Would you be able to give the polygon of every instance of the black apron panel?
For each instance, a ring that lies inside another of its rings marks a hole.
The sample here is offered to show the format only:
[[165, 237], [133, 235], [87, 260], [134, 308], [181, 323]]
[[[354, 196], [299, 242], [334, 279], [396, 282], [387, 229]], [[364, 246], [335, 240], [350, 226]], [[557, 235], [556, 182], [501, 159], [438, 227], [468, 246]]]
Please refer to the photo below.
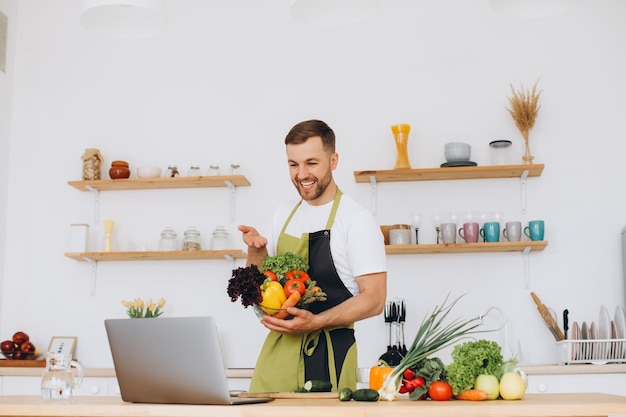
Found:
[[[305, 381], [312, 380], [321, 380], [330, 381], [328, 361], [328, 348], [326, 338], [322, 332], [319, 338], [317, 346], [311, 356], [305, 356], [304, 365], [305, 363]], [[346, 328], [339, 328], [329, 332], [332, 341], [336, 373], [336, 377], [338, 381], [341, 374], [343, 363], [349, 349], [355, 342], [354, 329]]]

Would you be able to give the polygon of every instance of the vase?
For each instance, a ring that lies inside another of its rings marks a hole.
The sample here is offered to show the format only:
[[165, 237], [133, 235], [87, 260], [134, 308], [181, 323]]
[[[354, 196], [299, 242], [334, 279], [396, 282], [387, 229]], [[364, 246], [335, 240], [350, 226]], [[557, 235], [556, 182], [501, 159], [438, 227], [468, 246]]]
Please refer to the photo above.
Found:
[[409, 162], [407, 144], [408, 146], [408, 138], [410, 130], [410, 125], [406, 124], [399, 124], [391, 126], [391, 128], [394, 138], [396, 145], [397, 156], [396, 163], [394, 169], [410, 169], [411, 167]]
[[524, 162], [524, 164], [532, 164], [532, 162], [534, 158], [531, 153], [530, 151], [528, 138], [525, 138], [524, 143], [525, 144], [524, 149], [524, 154], [522, 158]]

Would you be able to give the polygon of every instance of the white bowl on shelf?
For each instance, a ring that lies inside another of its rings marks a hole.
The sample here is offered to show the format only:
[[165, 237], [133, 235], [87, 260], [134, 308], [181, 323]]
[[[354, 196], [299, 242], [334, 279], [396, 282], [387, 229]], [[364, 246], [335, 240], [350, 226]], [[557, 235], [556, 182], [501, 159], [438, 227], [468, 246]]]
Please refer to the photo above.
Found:
[[461, 142], [451, 142], [445, 144], [444, 150], [444, 154], [447, 162], [469, 161], [471, 154], [471, 147], [469, 144]]
[[161, 176], [161, 168], [152, 166], [143, 166], [137, 168], [137, 174], [138, 178], [157, 178]]

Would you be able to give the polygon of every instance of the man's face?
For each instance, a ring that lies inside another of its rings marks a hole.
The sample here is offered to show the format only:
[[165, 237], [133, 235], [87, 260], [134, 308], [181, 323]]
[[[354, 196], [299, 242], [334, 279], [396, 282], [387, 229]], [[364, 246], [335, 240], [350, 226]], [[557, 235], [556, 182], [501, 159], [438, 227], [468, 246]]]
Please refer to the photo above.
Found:
[[325, 195], [325, 192], [332, 180], [332, 171], [336, 168], [338, 157], [337, 153], [330, 154], [324, 150], [321, 138], [317, 136], [308, 139], [305, 143], [299, 144], [290, 144], [286, 146], [291, 179], [296, 188], [303, 199], [314, 205], [326, 203], [334, 198], [334, 192], [332, 196]]

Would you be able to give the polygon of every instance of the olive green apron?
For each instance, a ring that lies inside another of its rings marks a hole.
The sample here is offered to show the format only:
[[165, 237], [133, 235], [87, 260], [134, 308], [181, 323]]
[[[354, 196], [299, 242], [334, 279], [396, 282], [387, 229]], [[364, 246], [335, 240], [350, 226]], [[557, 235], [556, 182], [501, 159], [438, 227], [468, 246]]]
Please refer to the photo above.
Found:
[[[270, 332], [267, 336], [256, 364], [249, 392], [291, 392], [304, 385], [305, 381], [311, 379], [323, 379], [331, 381], [333, 392], [345, 387], [356, 389], [357, 350], [354, 338], [354, 325], [326, 328], [311, 333], [295, 334], [285, 334]], [[337, 191], [325, 230], [311, 233], [303, 233], [300, 238], [285, 234], [287, 226], [296, 212], [302, 201], [297, 204], [286, 221], [277, 241], [277, 253], [291, 252], [296, 253], [306, 258], [309, 264], [309, 274], [328, 295], [328, 301], [311, 303], [309, 310], [318, 313], [334, 306], [352, 296], [337, 274], [330, 252], [330, 230], [338, 208], [342, 193]]]

